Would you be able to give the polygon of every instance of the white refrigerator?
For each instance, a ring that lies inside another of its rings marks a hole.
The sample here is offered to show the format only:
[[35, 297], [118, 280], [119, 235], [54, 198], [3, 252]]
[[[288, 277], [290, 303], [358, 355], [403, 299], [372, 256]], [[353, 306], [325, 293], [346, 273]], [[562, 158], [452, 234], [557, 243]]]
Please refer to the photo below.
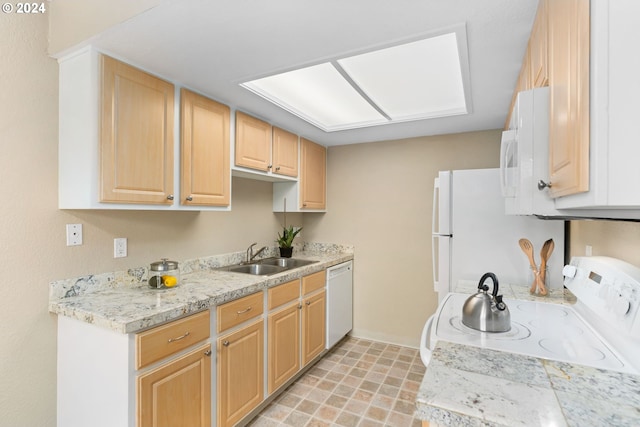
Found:
[[527, 238], [533, 243], [536, 264], [540, 265], [540, 250], [545, 240], [553, 237], [555, 248], [548, 262], [549, 289], [561, 288], [563, 284], [561, 271], [564, 265], [564, 220], [545, 220], [529, 216], [506, 215], [504, 199], [502, 195], [499, 169], [478, 169], [470, 170], [441, 171], [434, 184], [432, 238], [434, 288], [440, 302], [448, 292], [455, 291], [458, 282], [462, 280], [478, 281], [485, 272], [493, 272], [502, 284], [530, 286], [534, 280], [528, 259], [521, 249], [518, 242], [520, 238]]

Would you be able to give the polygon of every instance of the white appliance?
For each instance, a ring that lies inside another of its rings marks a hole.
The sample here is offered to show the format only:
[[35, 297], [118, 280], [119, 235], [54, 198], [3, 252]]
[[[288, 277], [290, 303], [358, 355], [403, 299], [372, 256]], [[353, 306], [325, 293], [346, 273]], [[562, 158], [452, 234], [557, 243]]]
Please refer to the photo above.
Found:
[[539, 251], [545, 240], [552, 238], [556, 246], [548, 262], [550, 282], [549, 288], [561, 288], [561, 271], [564, 264], [564, 221], [541, 220], [534, 217], [506, 215], [501, 192], [499, 168], [471, 170], [441, 171], [434, 184], [433, 217], [432, 231], [433, 281], [440, 303], [446, 294], [454, 290], [459, 280], [477, 280], [486, 272], [494, 272], [502, 283], [532, 285], [533, 277], [528, 261], [518, 244], [519, 238], [528, 238], [534, 246], [536, 263], [540, 263]]
[[549, 173], [549, 87], [544, 87], [518, 93], [511, 117], [509, 129], [502, 133], [500, 161], [501, 179], [501, 188], [504, 199], [505, 213], [513, 215], [522, 215], [553, 216], [562, 215], [555, 207], [554, 199], [549, 196], [548, 191], [542, 191], [537, 187], [540, 180], [548, 181]]
[[504, 299], [511, 313], [511, 330], [503, 333], [493, 333], [481, 332], [467, 327], [460, 322], [464, 301], [471, 295], [454, 293], [448, 294], [433, 317], [426, 323], [422, 333], [420, 352], [425, 367], [429, 362], [431, 348], [440, 340], [577, 364], [634, 374], [640, 374], [640, 318], [637, 314], [640, 309], [640, 269], [616, 259], [604, 257], [576, 257], [563, 269], [566, 287], [578, 298], [573, 305], [524, 300]]
[[328, 322], [326, 336], [326, 348], [331, 348], [351, 330], [353, 326], [352, 314], [353, 310], [353, 296], [352, 273], [353, 265], [352, 260], [329, 268], [327, 270], [327, 311], [333, 313], [328, 318]]

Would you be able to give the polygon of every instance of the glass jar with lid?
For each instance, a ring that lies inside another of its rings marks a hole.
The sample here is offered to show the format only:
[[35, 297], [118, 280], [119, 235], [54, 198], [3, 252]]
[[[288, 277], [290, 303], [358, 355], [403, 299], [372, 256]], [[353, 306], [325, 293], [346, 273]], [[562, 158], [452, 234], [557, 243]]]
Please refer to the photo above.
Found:
[[163, 288], [170, 288], [176, 286], [180, 280], [180, 273], [178, 265], [178, 262], [169, 260], [164, 258], [160, 261], [151, 263], [149, 273], [149, 287], [160, 289]]

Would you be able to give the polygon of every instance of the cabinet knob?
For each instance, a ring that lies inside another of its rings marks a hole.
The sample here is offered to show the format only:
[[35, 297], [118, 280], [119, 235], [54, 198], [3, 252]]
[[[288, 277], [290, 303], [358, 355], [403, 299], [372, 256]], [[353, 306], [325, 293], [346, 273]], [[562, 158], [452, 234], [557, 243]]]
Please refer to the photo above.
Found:
[[305, 303], [308, 307], [311, 303], [310, 301], [306, 301]]
[[302, 309], [303, 305], [302, 307], [302, 304], [299, 304], [298, 307], [298, 309]]
[[230, 342], [228, 340], [224, 340], [222, 344], [226, 347], [229, 346]]
[[168, 195], [167, 198], [169, 200], [174, 200], [174, 196], [172, 195]]
[[205, 356], [211, 356], [212, 352], [211, 350], [208, 350], [204, 352]]
[[551, 182], [544, 182], [543, 180], [539, 180], [537, 186], [539, 191], [543, 191], [546, 188], [551, 188], [552, 186]]
[[192, 196], [188, 196], [186, 199], [186, 201], [192, 201], [193, 200]]
[[275, 170], [278, 171], [282, 168], [280, 167], [276, 167]]
[[268, 169], [272, 169], [273, 165], [268, 165], [267, 169], [268, 167]]

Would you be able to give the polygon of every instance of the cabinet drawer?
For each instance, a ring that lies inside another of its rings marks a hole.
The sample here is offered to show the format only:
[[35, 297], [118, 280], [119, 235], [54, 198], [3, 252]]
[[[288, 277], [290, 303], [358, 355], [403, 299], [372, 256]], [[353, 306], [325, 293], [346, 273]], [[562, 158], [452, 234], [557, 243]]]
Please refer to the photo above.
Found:
[[210, 335], [210, 315], [208, 310], [167, 324], [136, 335], [136, 370], [184, 349], [200, 341], [207, 339]]
[[298, 298], [300, 293], [300, 281], [301, 280], [297, 279], [292, 281], [276, 286], [272, 288], [268, 289], [268, 309], [270, 310], [274, 308], [294, 300]]
[[325, 286], [326, 276], [326, 271], [324, 270], [319, 272], [306, 276], [302, 278], [302, 285], [303, 295], [306, 295], [312, 292], [322, 288]]
[[217, 307], [217, 331], [220, 332], [224, 331], [245, 321], [261, 315], [263, 312], [263, 296], [262, 292], [259, 292], [224, 304]]

